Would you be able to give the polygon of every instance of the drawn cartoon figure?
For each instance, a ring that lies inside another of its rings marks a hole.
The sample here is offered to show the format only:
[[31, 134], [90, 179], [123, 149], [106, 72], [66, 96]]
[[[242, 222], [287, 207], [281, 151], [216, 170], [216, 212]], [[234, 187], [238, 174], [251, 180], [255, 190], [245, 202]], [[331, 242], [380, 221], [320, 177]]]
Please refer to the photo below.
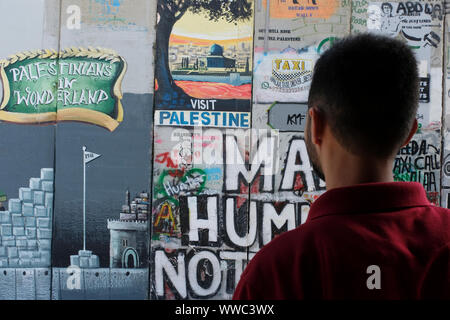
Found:
[[184, 140], [180, 145], [178, 156], [179, 156], [179, 164], [180, 168], [190, 168], [192, 164], [192, 152], [191, 145], [190, 141]]
[[390, 3], [385, 2], [381, 4], [381, 31], [386, 34], [392, 36], [396, 36], [399, 32], [401, 29], [401, 23], [403, 19], [403, 16], [399, 15], [394, 15], [392, 14], [393, 10], [393, 7], [391, 3]]

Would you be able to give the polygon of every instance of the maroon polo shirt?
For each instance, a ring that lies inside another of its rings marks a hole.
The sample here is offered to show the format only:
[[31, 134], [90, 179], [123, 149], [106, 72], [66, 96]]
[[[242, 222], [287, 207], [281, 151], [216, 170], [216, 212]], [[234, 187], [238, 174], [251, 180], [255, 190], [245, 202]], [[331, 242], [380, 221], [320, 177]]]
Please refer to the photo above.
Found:
[[392, 182], [388, 183], [370, 183], [328, 190], [313, 203], [306, 222], [295, 229], [278, 236], [260, 250], [250, 262], [244, 271], [232, 299], [415, 299], [424, 296], [419, 291], [424, 287], [427, 293], [444, 292], [442, 281], [448, 281], [448, 255], [445, 247], [450, 241], [450, 210], [432, 205], [427, 199], [426, 194], [421, 184], [414, 182]]

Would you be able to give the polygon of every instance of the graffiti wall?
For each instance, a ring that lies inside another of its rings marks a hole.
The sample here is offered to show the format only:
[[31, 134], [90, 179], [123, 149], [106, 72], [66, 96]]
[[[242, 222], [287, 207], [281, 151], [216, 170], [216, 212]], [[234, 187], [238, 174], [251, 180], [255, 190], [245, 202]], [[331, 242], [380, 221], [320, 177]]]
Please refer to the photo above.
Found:
[[[325, 191], [325, 183], [312, 170], [304, 140], [308, 93], [315, 61], [335, 40], [352, 33], [365, 32], [381, 33], [405, 41], [416, 53], [420, 75], [419, 128], [412, 141], [399, 151], [393, 165], [393, 176], [395, 181], [417, 181], [423, 184], [431, 202], [448, 208], [450, 189], [450, 144], [448, 100], [449, 54], [446, 6], [440, 1], [257, 0], [198, 1], [144, 0], [0, 0], [0, 11], [9, 13], [0, 21], [0, 28], [6, 30], [0, 51], [0, 236], [0, 299], [230, 299], [246, 265], [259, 249], [281, 233], [295, 228], [306, 220], [311, 203]], [[19, 15], [26, 23], [11, 29]]]

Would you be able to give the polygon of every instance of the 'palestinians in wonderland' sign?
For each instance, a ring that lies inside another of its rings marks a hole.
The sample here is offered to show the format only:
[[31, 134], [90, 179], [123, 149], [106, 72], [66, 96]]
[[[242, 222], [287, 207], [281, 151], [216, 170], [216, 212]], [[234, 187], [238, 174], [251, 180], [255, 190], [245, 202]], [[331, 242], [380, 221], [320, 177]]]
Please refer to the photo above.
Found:
[[126, 69], [126, 62], [111, 49], [93, 49], [73, 48], [57, 52], [53, 50], [42, 50], [20, 53], [11, 56], [5, 60], [0, 60], [0, 76], [3, 88], [3, 98], [0, 105], [0, 120], [16, 123], [27, 124], [49, 123], [63, 121], [76, 121], [89, 123], [101, 126], [113, 131], [123, 119], [123, 110], [120, 99], [122, 98], [121, 85]]

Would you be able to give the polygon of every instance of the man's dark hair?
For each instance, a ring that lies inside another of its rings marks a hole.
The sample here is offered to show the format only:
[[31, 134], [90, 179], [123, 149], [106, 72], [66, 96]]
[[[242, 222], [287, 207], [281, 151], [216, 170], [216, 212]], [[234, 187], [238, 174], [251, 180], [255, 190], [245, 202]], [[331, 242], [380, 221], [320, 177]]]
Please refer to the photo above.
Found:
[[324, 52], [315, 64], [308, 102], [308, 107], [317, 107], [324, 116], [338, 142], [353, 154], [360, 155], [365, 154], [380, 158], [389, 156], [397, 152], [408, 136], [417, 112], [419, 93], [419, 84], [417, 62], [411, 49], [405, 44], [395, 39], [379, 35], [369, 34], [359, 34], [336, 41], [331, 48]]
[[382, 3], [381, 7], [382, 9], [385, 5], [386, 6], [390, 7], [391, 13], [393, 11], [393, 7], [390, 3], [386, 2]]

